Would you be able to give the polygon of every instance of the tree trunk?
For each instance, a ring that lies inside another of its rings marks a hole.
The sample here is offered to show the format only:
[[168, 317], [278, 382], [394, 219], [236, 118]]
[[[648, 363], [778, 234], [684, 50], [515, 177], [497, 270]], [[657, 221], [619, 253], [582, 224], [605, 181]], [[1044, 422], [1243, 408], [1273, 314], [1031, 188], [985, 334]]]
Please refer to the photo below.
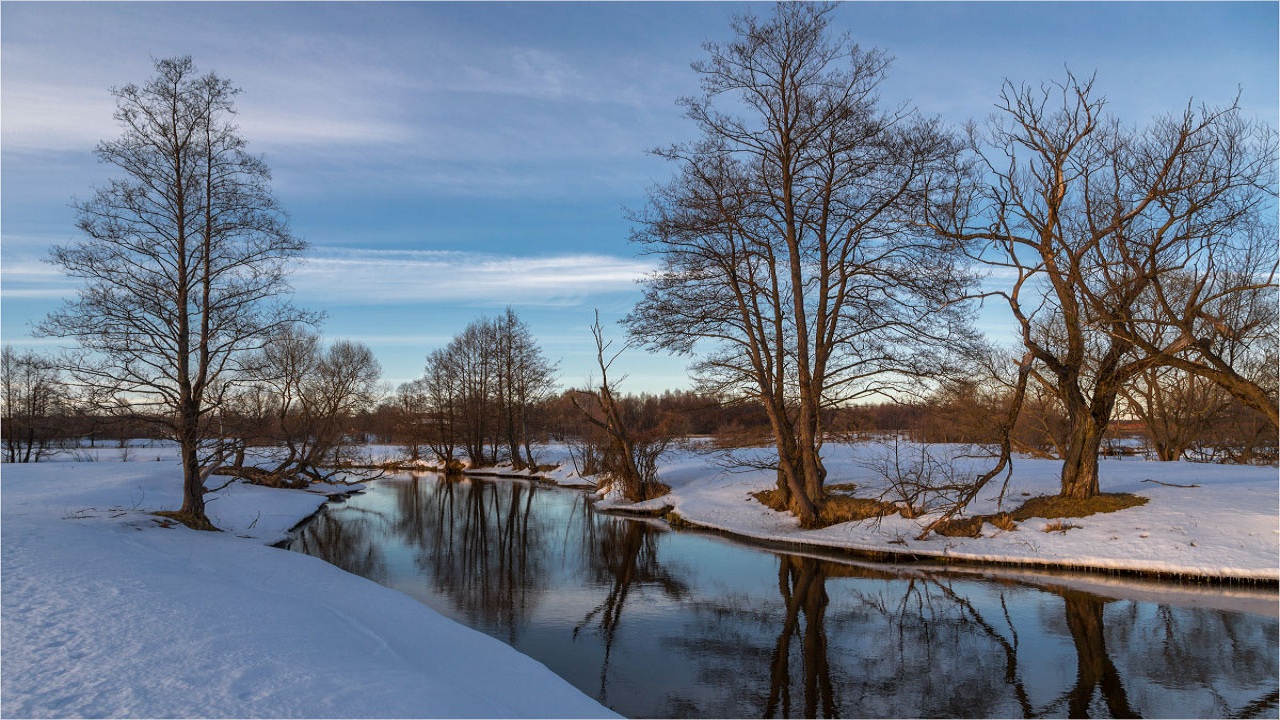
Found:
[[198, 451], [199, 441], [197, 409], [193, 405], [181, 408], [177, 431], [183, 468], [183, 501], [179, 513], [179, 519], [185, 524], [193, 529], [212, 530], [216, 529], [206, 515], [204, 497], [204, 478], [199, 463]]
[[208, 519], [205, 511], [203, 477], [198, 463], [197, 450], [195, 443], [183, 441], [181, 449], [181, 454], [183, 462], [183, 503], [178, 513], [183, 516], [185, 524], [196, 529], [213, 529], [213, 525]]
[[1106, 424], [1099, 426], [1091, 414], [1082, 413], [1072, 420], [1061, 476], [1061, 497], [1076, 499], [1088, 499], [1100, 494], [1098, 474], [1098, 457]]

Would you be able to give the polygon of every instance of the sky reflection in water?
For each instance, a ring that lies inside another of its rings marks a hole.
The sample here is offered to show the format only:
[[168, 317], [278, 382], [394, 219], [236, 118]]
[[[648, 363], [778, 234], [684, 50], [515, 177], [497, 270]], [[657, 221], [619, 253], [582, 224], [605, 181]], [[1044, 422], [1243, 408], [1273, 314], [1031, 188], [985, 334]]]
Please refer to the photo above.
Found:
[[511, 644], [625, 716], [637, 717], [1206, 717], [1275, 716], [1280, 696], [1277, 678], [1277, 619], [1273, 616], [1106, 598], [1052, 581], [990, 580], [926, 569], [856, 564], [757, 550], [701, 533], [670, 532], [663, 524], [595, 515], [580, 494], [519, 481], [447, 480], [435, 475], [387, 479], [316, 519], [290, 546], [401, 591], [465, 624]]

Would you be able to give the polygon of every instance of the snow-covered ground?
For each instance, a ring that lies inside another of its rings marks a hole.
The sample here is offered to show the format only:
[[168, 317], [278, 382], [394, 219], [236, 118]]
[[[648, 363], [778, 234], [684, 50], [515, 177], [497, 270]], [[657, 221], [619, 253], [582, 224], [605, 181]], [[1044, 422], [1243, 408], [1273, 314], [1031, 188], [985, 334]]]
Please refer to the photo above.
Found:
[[149, 511], [178, 508], [180, 473], [171, 449], [133, 448], [126, 463], [114, 448], [93, 451], [99, 462], [54, 462], [0, 467], [0, 715], [11, 717], [598, 717], [614, 715], [541, 665], [498, 641], [453, 622], [404, 595], [307, 556], [266, 546], [326, 501], [323, 495], [234, 484], [208, 498], [210, 519], [227, 532], [207, 533], [162, 526]]
[[[1102, 492], [1132, 493], [1148, 498], [1148, 504], [1111, 513], [1068, 519], [1073, 529], [1045, 533], [1052, 520], [1034, 519], [1019, 523], [1015, 531], [1003, 531], [987, 523], [980, 538], [932, 536], [923, 542], [914, 539], [934, 514], [911, 520], [894, 515], [879, 520], [847, 523], [816, 530], [802, 530], [792, 516], [766, 508], [750, 496], [775, 484], [771, 471], [733, 472], [717, 465], [713, 455], [683, 449], [667, 454], [660, 466], [659, 479], [672, 487], [672, 494], [630, 508], [672, 507], [682, 518], [701, 526], [752, 538], [816, 546], [891, 552], [969, 560], [1270, 581], [1280, 580], [1280, 477], [1276, 468], [1108, 458], [1100, 462]], [[867, 467], [891, 449], [886, 443], [827, 445], [824, 456], [829, 484], [856, 483], [859, 496], [877, 497], [886, 483]], [[1012, 510], [1030, 496], [1057, 494], [1061, 461], [1017, 457], [1001, 509]], [[995, 514], [1003, 477], [992, 482], [969, 509], [968, 514]], [[990, 466], [990, 459], [960, 457], [973, 449], [931, 445], [930, 452], [955, 455], [976, 473]], [[548, 475], [560, 484], [575, 485], [582, 482], [569, 463]], [[605, 496], [597, 508], [629, 507], [616, 496]], [[551, 446], [540, 462], [556, 462], [567, 452]], [[900, 448], [908, 457], [915, 448], [904, 445]]]
[[[0, 467], [0, 714], [7, 716], [221, 716], [254, 717], [605, 716], [613, 714], [537, 663], [495, 640], [450, 621], [408, 597], [306, 556], [268, 547], [325, 501], [325, 495], [233, 484], [209, 496], [209, 515], [226, 533], [204, 533], [163, 525], [150, 512], [179, 506], [179, 473], [172, 447], [132, 447], [126, 455], [114, 447], [62, 454], [54, 462]], [[1070, 520], [1075, 529], [1045, 533], [1047, 520], [1028, 520], [1009, 532], [986, 525], [982, 537], [914, 539], [926, 517], [911, 521], [897, 516], [804, 532], [791, 517], [765, 508], [749, 496], [774, 484], [768, 471], [729, 472], [706, 454], [682, 448], [665, 458], [659, 475], [674, 491], [650, 506], [669, 506], [690, 522], [743, 536], [820, 547], [851, 548], [979, 560], [1142, 571], [1274, 581], [1280, 578], [1280, 484], [1275, 468], [1109, 459], [1102, 461], [1103, 491], [1136, 493], [1150, 498], [1146, 506]], [[883, 484], [866, 465], [884, 446], [827, 446], [828, 483], [856, 483], [859, 495], [875, 495]], [[1059, 462], [1018, 458], [1005, 498], [1005, 510], [1029, 496], [1055, 493]], [[562, 485], [591, 485], [567, 463], [548, 475]], [[999, 486], [993, 483], [969, 512], [994, 513]], [[564, 447], [544, 448], [543, 463], [568, 460]], [[603, 507], [622, 505], [616, 497], [605, 497]]]

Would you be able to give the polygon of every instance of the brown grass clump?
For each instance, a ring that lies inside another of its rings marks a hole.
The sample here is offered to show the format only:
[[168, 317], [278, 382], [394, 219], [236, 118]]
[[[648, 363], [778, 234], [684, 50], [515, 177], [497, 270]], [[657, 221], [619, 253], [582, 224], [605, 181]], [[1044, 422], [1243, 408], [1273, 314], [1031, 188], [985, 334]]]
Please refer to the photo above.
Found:
[[952, 518], [940, 524], [934, 528], [934, 532], [940, 535], [951, 537], [979, 537], [985, 520], [981, 515], [967, 518]]
[[1069, 530], [1081, 528], [1082, 526], [1061, 520], [1055, 520], [1055, 521], [1047, 524], [1043, 530], [1046, 533], [1055, 532], [1064, 533]]
[[1035, 517], [1048, 519], [1070, 517], [1085, 517], [1093, 514], [1113, 512], [1146, 504], [1148, 499], [1144, 497], [1125, 493], [1110, 493], [1083, 500], [1053, 496], [1042, 496], [1030, 498], [1020, 507], [1011, 513], [1012, 519], [1020, 521]]
[[1005, 531], [1011, 531], [1016, 530], [1017, 526], [1013, 516], [1007, 512], [1001, 512], [996, 514], [983, 517], [985, 521], [990, 523], [999, 529]]
[[[886, 515], [898, 512], [897, 505], [874, 499], [854, 497], [842, 494], [829, 494], [820, 509], [818, 520], [814, 527], [819, 528], [842, 523], [880, 517]], [[789, 510], [783, 499], [783, 493], [776, 488], [751, 494], [755, 499], [768, 507], [777, 511], [785, 512]], [[842, 490], [842, 486], [837, 485], [826, 488], [828, 491], [833, 489]]]
[[651, 481], [644, 484], [642, 490], [642, 496], [640, 501], [644, 501], [664, 496], [670, 493], [671, 489], [669, 485], [655, 481]]
[[783, 499], [783, 495], [782, 491], [776, 488], [752, 493], [752, 497], [765, 506], [776, 511], [783, 512], [789, 511]]
[[899, 509], [894, 504], [874, 499], [852, 497], [841, 495], [830, 495], [820, 510], [819, 517], [819, 526], [823, 527], [841, 523], [868, 519], [896, 513]]

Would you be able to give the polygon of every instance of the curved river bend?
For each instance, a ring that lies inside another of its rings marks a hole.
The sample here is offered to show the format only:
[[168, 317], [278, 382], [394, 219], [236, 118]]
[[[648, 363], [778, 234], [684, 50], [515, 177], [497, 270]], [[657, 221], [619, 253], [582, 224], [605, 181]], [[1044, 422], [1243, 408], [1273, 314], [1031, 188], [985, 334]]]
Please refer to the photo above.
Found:
[[613, 709], [628, 717], [1276, 717], [1279, 697], [1277, 604], [1275, 590], [1203, 589], [1066, 574], [998, 573], [864, 563], [760, 550], [702, 533], [670, 531], [661, 523], [595, 514], [581, 493], [519, 481], [448, 480], [436, 475], [404, 475], [378, 481], [363, 493], [318, 515], [289, 546], [410, 595], [448, 616], [513, 645]]

